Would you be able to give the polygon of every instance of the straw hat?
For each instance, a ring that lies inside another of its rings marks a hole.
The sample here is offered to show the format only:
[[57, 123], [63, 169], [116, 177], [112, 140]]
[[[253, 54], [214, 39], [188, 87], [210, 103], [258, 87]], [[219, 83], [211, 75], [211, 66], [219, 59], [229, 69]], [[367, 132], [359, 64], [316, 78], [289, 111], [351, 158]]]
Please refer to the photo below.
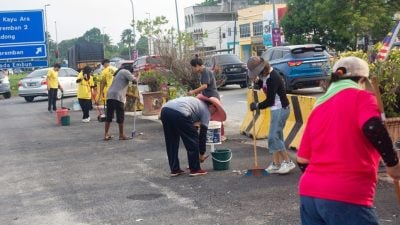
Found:
[[214, 97], [207, 97], [201, 94], [198, 94], [196, 97], [201, 100], [212, 104], [217, 108], [216, 112], [211, 115], [211, 120], [216, 121], [221, 121], [221, 122], [226, 120], [226, 113], [222, 106], [221, 102], [216, 98]]

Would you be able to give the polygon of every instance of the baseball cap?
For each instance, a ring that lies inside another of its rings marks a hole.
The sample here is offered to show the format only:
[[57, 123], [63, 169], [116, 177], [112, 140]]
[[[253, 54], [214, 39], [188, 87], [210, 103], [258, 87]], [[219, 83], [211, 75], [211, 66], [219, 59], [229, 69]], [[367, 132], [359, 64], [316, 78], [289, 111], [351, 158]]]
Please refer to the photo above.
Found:
[[[342, 77], [364, 77], [368, 78], [369, 76], [369, 68], [368, 63], [360, 58], [353, 56], [348, 56], [350, 57], [346, 57], [342, 58], [335, 63], [333, 67], [333, 71], [339, 73], [341, 78]], [[367, 78], [366, 83], [366, 89], [372, 91], [373, 91], [372, 85], [371, 84], [369, 80]]]
[[346, 57], [342, 58], [335, 63], [333, 67], [333, 71], [338, 72], [336, 71], [341, 70], [342, 75], [340, 76], [345, 77], [369, 77], [369, 67], [367, 62], [357, 57], [351, 56], [350, 57]]

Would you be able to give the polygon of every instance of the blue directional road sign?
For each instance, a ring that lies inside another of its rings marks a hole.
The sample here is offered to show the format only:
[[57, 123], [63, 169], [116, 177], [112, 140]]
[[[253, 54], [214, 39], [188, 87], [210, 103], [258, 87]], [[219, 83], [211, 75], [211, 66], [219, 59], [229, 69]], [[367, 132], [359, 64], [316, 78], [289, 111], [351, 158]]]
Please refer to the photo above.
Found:
[[23, 45], [15, 46], [0, 46], [0, 60], [18, 59], [29, 58], [42, 58], [46, 57], [46, 45], [44, 44], [36, 44], [34, 45], [27, 45], [21, 46]]
[[46, 60], [37, 60], [35, 61], [24, 61], [6, 62], [0, 62], [0, 69], [4, 69], [21, 68], [35, 68], [48, 67], [48, 64]]
[[28, 11], [0, 11], [0, 45], [4, 45], [34, 43], [45, 43], [45, 35], [43, 21], [43, 10], [30, 10]]

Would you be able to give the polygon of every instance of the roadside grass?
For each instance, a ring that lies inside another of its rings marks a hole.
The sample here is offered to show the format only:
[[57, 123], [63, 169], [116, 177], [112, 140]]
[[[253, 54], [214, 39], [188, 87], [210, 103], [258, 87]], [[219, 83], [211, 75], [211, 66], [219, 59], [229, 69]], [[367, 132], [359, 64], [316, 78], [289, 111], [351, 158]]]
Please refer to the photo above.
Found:
[[26, 74], [19, 74], [15, 75], [10, 75], [9, 77], [11, 92], [11, 96], [18, 96], [18, 84], [19, 80], [20, 80], [28, 75]]

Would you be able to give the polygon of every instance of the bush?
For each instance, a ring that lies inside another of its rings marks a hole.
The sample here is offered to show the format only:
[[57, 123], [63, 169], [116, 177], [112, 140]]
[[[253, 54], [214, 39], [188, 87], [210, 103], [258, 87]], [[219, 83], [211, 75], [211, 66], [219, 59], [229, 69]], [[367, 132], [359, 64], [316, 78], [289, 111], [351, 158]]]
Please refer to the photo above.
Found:
[[164, 71], [160, 70], [151, 70], [145, 72], [140, 75], [140, 80], [143, 84], [148, 85], [149, 89], [150, 92], [154, 92], [161, 91], [161, 85], [164, 84], [168, 83], [167, 81], [167, 77], [168, 73]]

